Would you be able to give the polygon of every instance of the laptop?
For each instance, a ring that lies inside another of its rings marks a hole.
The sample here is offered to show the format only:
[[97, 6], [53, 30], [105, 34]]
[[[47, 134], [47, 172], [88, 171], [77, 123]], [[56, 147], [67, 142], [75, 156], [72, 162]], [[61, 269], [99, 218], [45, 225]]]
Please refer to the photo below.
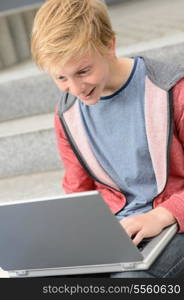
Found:
[[175, 224], [164, 229], [161, 234], [153, 238], [141, 249], [134, 245], [131, 239], [127, 234], [117, 219], [111, 212], [97, 191], [89, 191], [91, 192], [76, 193], [48, 199], [38, 199], [0, 204], [0, 267], [6, 276], [4, 277], [34, 277], [85, 274], [115, 272], [120, 272], [130, 270], [139, 270], [148, 269], [177, 231], [177, 225]]

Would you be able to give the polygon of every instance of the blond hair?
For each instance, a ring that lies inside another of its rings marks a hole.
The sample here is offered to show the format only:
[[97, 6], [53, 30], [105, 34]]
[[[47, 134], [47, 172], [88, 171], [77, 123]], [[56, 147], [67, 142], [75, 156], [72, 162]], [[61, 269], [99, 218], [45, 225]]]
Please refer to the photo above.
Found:
[[106, 52], [110, 41], [115, 35], [111, 24], [106, 5], [100, 0], [47, 0], [38, 11], [35, 18], [33, 26], [31, 48], [33, 59], [39, 67], [47, 71], [53, 69], [57, 70], [58, 65], [64, 65], [70, 58], [82, 55], [88, 50], [93, 49], [104, 55]]

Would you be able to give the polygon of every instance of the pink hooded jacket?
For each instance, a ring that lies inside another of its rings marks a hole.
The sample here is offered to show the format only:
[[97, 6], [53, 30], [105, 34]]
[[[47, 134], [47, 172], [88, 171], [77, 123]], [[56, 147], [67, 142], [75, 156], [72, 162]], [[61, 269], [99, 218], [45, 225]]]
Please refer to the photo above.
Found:
[[[153, 208], [159, 205], [168, 209], [174, 216], [177, 220], [179, 227], [179, 232], [184, 232], [184, 77], [184, 72], [170, 69], [170, 78], [164, 80], [168, 73], [167, 65], [144, 58], [147, 69], [147, 73], [145, 93], [145, 116], [148, 142], [151, 157], [156, 177], [159, 194], [153, 200]], [[57, 139], [58, 147], [65, 169], [65, 173], [63, 181], [63, 187], [66, 193], [72, 193], [93, 190], [98, 190], [113, 213], [116, 214], [123, 208], [126, 202], [126, 198], [116, 185], [100, 167], [91, 151], [81, 124], [76, 103], [76, 98], [72, 96], [71, 98], [65, 94], [56, 109], [55, 118], [55, 128]], [[162, 69], [162, 75], [158, 80], [157, 78]]]

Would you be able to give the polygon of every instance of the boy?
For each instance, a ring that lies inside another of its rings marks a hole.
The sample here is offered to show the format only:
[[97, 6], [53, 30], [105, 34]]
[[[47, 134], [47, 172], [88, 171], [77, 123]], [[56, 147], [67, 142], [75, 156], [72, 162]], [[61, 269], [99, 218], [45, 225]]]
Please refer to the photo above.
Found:
[[155, 236], [169, 225], [178, 222], [178, 232], [165, 250], [148, 271], [125, 272], [112, 274], [112, 277], [178, 277], [184, 275], [184, 224], [184, 74], [184, 70], [168, 66], [150, 59], [141, 57], [127, 58], [120, 58], [116, 56], [115, 47], [115, 35], [110, 22], [105, 4], [100, 0], [49, 0], [39, 9], [34, 22], [32, 40], [32, 52], [35, 62], [52, 77], [57, 86], [64, 92], [55, 113], [55, 127], [59, 151], [65, 167], [65, 174], [63, 182], [64, 190], [69, 193], [93, 190], [98, 190], [111, 210], [116, 216], [136, 245], [140, 243], [143, 238]]

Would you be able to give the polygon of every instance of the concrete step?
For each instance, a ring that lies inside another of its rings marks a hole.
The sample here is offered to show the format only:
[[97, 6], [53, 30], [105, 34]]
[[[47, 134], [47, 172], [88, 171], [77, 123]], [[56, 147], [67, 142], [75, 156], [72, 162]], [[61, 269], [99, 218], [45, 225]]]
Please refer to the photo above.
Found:
[[29, 59], [24, 62], [22, 62], [16, 65], [4, 70], [1, 70], [0, 75], [0, 84], [5, 83], [11, 81], [23, 79], [25, 78], [43, 74], [45, 73], [39, 69], [33, 62], [33, 61]]
[[33, 173], [31, 174], [12, 177], [10, 178], [0, 179], [0, 190], [1, 192], [0, 203], [17, 201], [22, 200], [28, 200], [38, 198], [44, 198], [51, 197], [64, 194], [61, 183], [63, 176], [63, 169], [50, 170], [52, 171]]
[[0, 111], [0, 122], [8, 120], [41, 114], [52, 112], [54, 111], [56, 103], [58, 103], [60, 96], [60, 92], [48, 75], [44, 74], [37, 69], [33, 63], [27, 62], [28, 63], [13, 68], [8, 71], [1, 72], [0, 77], [0, 107], [4, 107]]
[[119, 47], [117, 50], [117, 55], [124, 57], [122, 56], [124, 56], [145, 55], [161, 61], [175, 64], [182, 65], [184, 66], [183, 52], [184, 42], [184, 33], [178, 32], [176, 33], [171, 35], [171, 34], [165, 36], [161, 38], [154, 39], [149, 41], [137, 43], [133, 45], [131, 45], [125, 48], [126, 47]]
[[51, 170], [61, 168], [61, 164], [58, 153], [56, 143], [55, 135], [53, 127], [53, 114], [45, 114], [42, 115], [19, 119], [6, 122], [0, 123], [0, 166], [1, 164], [0, 173], [0, 178], [12, 177], [17, 175], [48, 171]]

